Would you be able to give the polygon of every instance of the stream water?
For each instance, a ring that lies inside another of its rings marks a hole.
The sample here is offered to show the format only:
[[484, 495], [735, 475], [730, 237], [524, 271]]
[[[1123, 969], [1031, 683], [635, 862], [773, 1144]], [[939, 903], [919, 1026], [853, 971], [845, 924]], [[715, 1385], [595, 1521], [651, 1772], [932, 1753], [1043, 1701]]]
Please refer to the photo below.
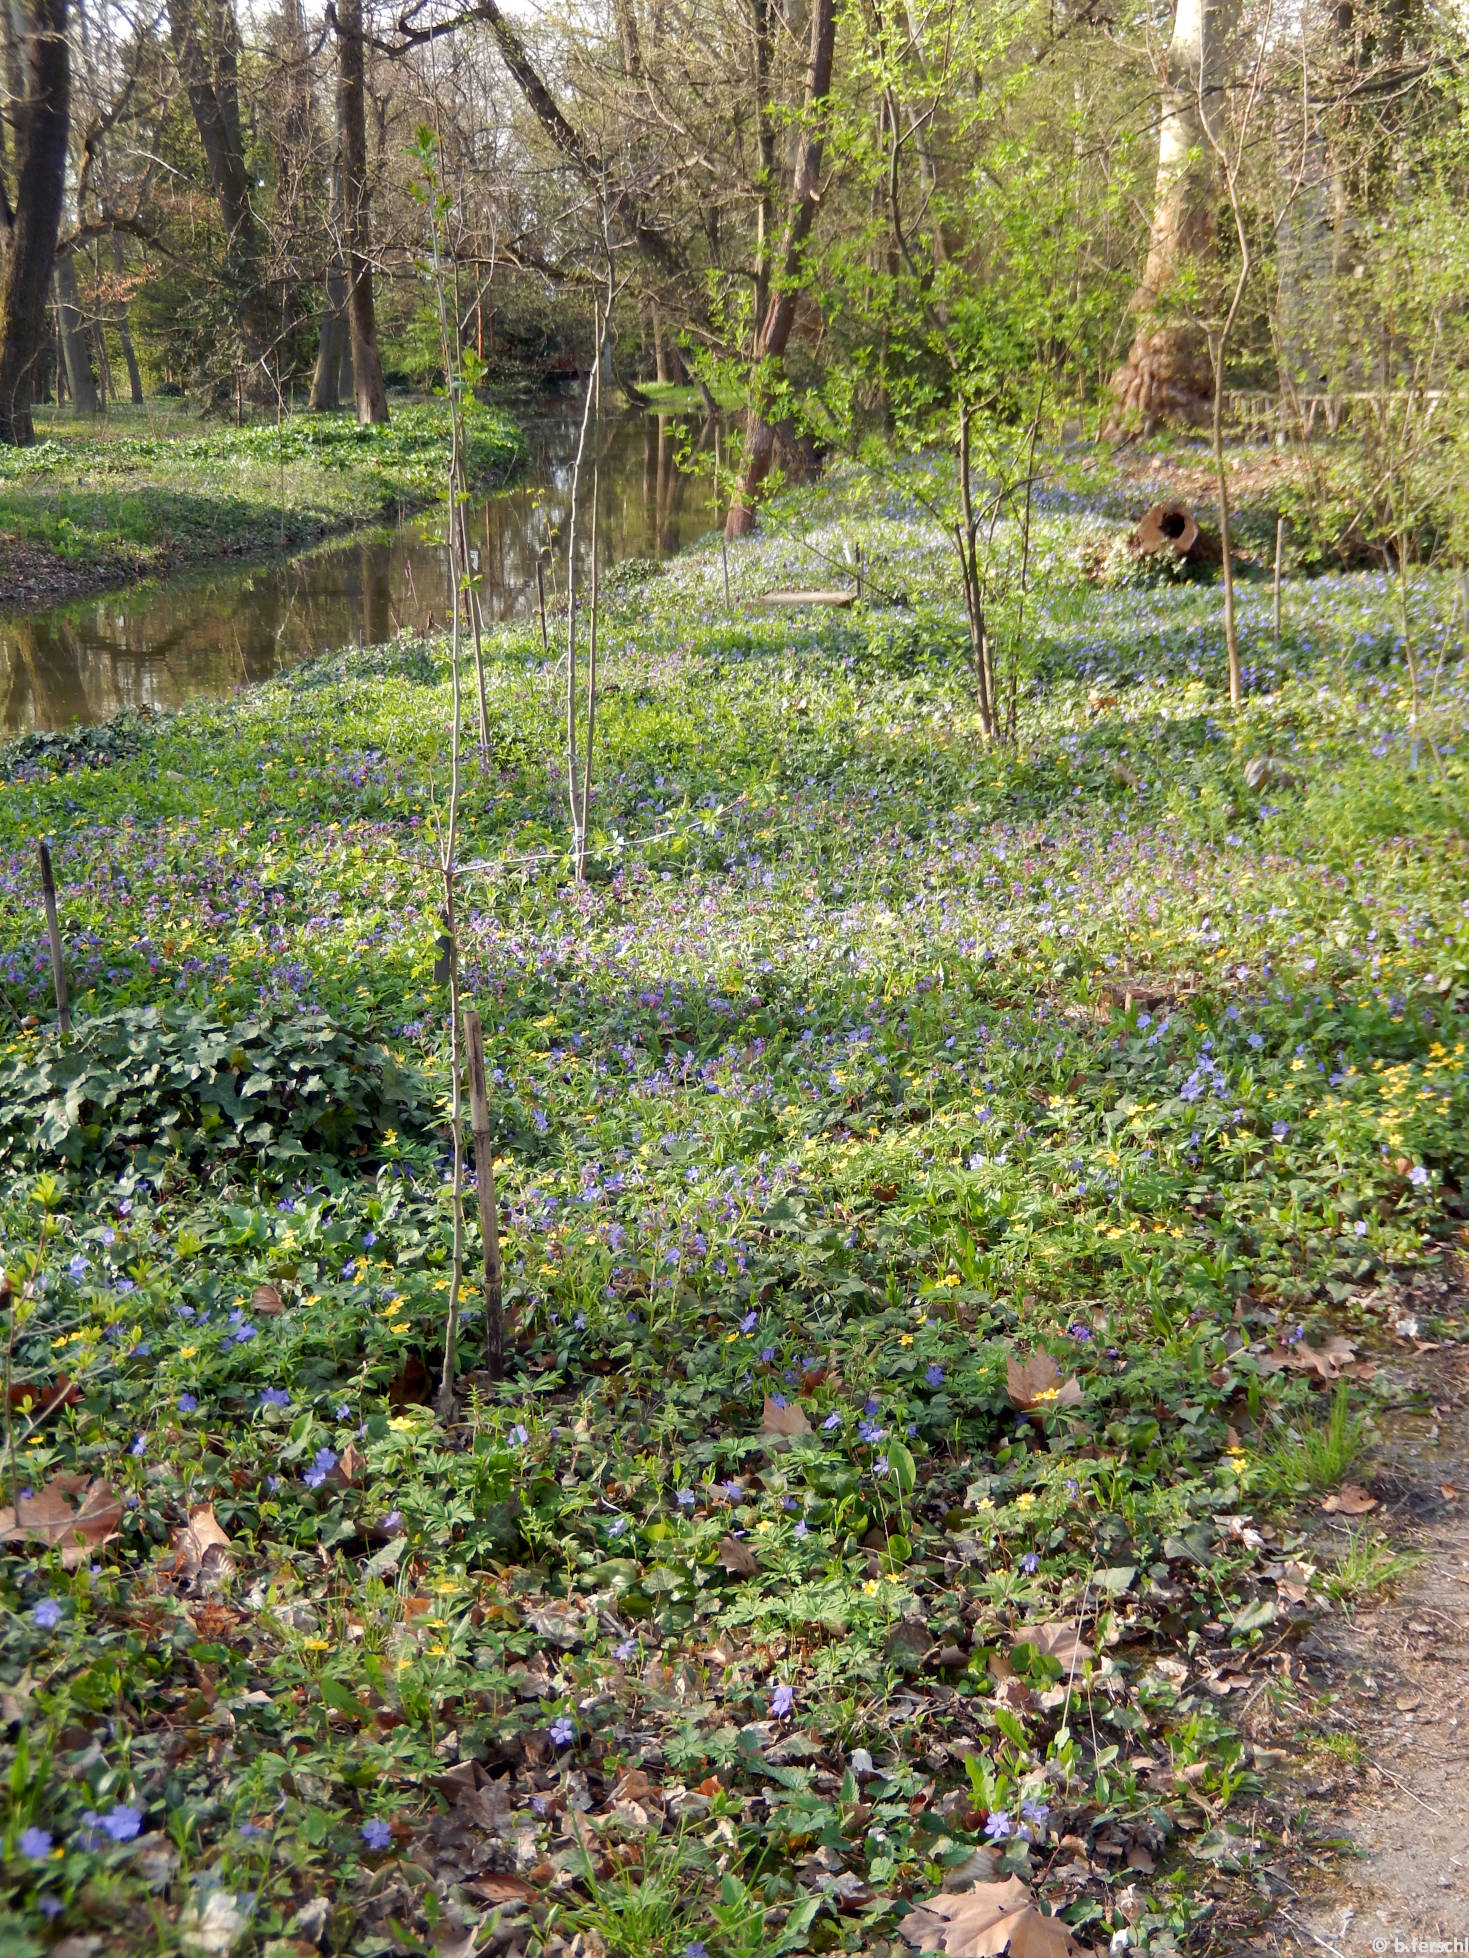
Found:
[[[13, 734], [102, 720], [128, 709], [168, 710], [199, 694], [224, 694], [267, 677], [324, 650], [356, 642], [370, 644], [446, 621], [450, 589], [443, 511], [431, 511], [297, 555], [189, 572], [144, 586], [94, 594], [46, 611], [0, 617], [0, 730]], [[603, 420], [588, 435], [597, 459], [599, 564], [669, 556], [708, 530], [713, 520], [710, 481], [678, 469], [679, 449], [713, 442], [696, 420], [633, 413]], [[487, 618], [504, 620], [536, 609], [536, 558], [550, 530], [558, 535], [556, 583], [564, 581], [564, 537], [578, 430], [571, 415], [556, 413], [523, 421], [531, 459], [514, 487], [472, 505], [468, 522]], [[579, 520], [579, 577], [590, 567], [590, 511]], [[590, 491], [590, 469], [583, 469], [584, 510]]]

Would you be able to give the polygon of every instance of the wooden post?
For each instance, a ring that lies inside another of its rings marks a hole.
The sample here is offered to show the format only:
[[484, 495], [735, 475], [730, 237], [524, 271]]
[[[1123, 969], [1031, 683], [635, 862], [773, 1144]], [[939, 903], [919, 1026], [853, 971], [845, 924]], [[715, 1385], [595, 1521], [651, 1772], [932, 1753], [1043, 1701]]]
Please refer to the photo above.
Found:
[[49, 937], [53, 979], [60, 1029], [63, 1034], [70, 1034], [72, 1028], [52, 866], [48, 844], [43, 840], [38, 840], [38, 847], [45, 913]]
[[473, 1143], [482, 1238], [486, 1316], [486, 1368], [492, 1379], [502, 1378], [504, 1361], [504, 1336], [501, 1265], [496, 1194], [490, 1130], [481, 1017], [472, 1009], [465, 1009], [464, 1020]]
[[1273, 580], [1273, 633], [1275, 648], [1279, 647], [1281, 631], [1281, 586], [1284, 532], [1284, 518], [1277, 517]]
[[548, 656], [549, 648], [545, 596], [543, 561], [538, 554], [536, 565], [536, 574], [543, 653]]

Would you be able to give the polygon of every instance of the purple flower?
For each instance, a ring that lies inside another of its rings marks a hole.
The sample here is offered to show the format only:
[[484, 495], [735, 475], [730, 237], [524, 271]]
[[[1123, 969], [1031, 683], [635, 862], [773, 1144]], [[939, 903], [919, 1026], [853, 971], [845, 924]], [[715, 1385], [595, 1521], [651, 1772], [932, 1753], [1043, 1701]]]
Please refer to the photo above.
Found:
[[1072, 1322], [1067, 1329], [1069, 1336], [1079, 1343], [1089, 1342], [1094, 1336], [1092, 1328], [1078, 1320]]
[[771, 1396], [772, 1405], [779, 1409], [785, 1409], [789, 1404], [787, 1396], [783, 1393], [777, 1392]]
[[695, 1506], [696, 1498], [694, 1492], [690, 1489], [686, 1488], [677, 1491], [675, 1499], [679, 1507], [686, 1510], [691, 1509]]
[[873, 1465], [873, 1472], [876, 1477], [882, 1478], [887, 1476], [891, 1469], [886, 1454], [877, 1458]]
[[145, 1454], [147, 1441], [146, 1434], [139, 1434], [130, 1448], [129, 1453], [133, 1458], [141, 1458]]
[[179, 1394], [176, 1404], [179, 1412], [187, 1414], [197, 1410], [198, 1402], [196, 1396], [188, 1392]]
[[570, 1718], [563, 1715], [552, 1722], [549, 1731], [549, 1737], [555, 1746], [562, 1747], [570, 1745], [575, 1736], [575, 1726]]
[[350, 1419], [351, 1411], [347, 1404], [342, 1404], [337, 1407], [335, 1417], [340, 1422], [344, 1422]]
[[859, 1435], [862, 1441], [871, 1445], [876, 1445], [886, 1438], [887, 1431], [872, 1420], [864, 1420], [859, 1423]]
[[37, 1906], [45, 1918], [49, 1921], [53, 1921], [63, 1913], [65, 1907], [62, 1901], [55, 1897], [47, 1895], [37, 1899]]
[[305, 1474], [304, 1481], [308, 1487], [316, 1488], [322, 1485], [331, 1471], [336, 1467], [339, 1459], [336, 1453], [329, 1448], [323, 1447], [316, 1452], [312, 1468]]
[[381, 1529], [390, 1534], [400, 1532], [403, 1528], [403, 1517], [401, 1511], [395, 1508], [389, 1512], [382, 1520]]
[[132, 1840], [138, 1835], [143, 1819], [143, 1811], [127, 1805], [120, 1804], [115, 1806], [109, 1814], [101, 1819], [101, 1827], [113, 1841], [120, 1844]]
[[1044, 1830], [1048, 1822], [1051, 1811], [1046, 1803], [1034, 1799], [1022, 1801], [1021, 1814], [1024, 1821], [1038, 1830]]
[[1028, 1575], [1033, 1575], [1039, 1567], [1040, 1561], [1038, 1553], [1029, 1550], [1020, 1560], [1020, 1569]]
[[263, 1406], [283, 1408], [290, 1406], [290, 1396], [286, 1389], [272, 1387], [262, 1390], [259, 1403]]
[[740, 1332], [747, 1334], [753, 1331], [758, 1323], [758, 1312], [751, 1310], [744, 1315], [740, 1322]]
[[511, 1445], [515, 1447], [524, 1447], [528, 1442], [530, 1437], [525, 1424], [517, 1422], [511, 1429], [508, 1438]]
[[52, 1630], [60, 1621], [63, 1615], [62, 1605], [54, 1599], [46, 1597], [36, 1604], [32, 1612], [33, 1622], [42, 1630]]
[[781, 1719], [788, 1717], [792, 1713], [795, 1702], [794, 1690], [788, 1684], [780, 1684], [775, 1687], [770, 1696], [770, 1711], [773, 1717]]
[[614, 1647], [614, 1657], [621, 1663], [629, 1663], [636, 1655], [637, 1647], [635, 1638], [626, 1638]]
[[29, 1860], [41, 1861], [49, 1857], [53, 1846], [53, 1838], [50, 1832], [37, 1826], [30, 1826], [20, 1832], [17, 1844], [20, 1853]]
[[776, 1346], [768, 1346], [762, 1349], [759, 1356], [762, 1363], [769, 1364], [776, 1358], [777, 1350]]
[[929, 1386], [936, 1388], [943, 1384], [945, 1377], [944, 1369], [936, 1363], [932, 1363], [927, 1367], [925, 1377]]
[[793, 1534], [798, 1539], [804, 1539], [809, 1533], [809, 1528], [804, 1519], [797, 1522], [794, 1528]]
[[833, 1432], [841, 1426], [841, 1413], [833, 1412], [821, 1424], [824, 1432]]
[[377, 1817], [371, 1817], [361, 1825], [360, 1833], [369, 1850], [380, 1851], [389, 1847], [392, 1839], [392, 1831], [387, 1822]]
[[696, 1940], [687, 1945], [681, 1958], [709, 1958], [707, 1947], [702, 1941]]
[[993, 1811], [988, 1817], [985, 1824], [985, 1834], [992, 1841], [1000, 1841], [1010, 1836], [1013, 1832], [1012, 1820], [1007, 1811]]
[[1409, 1174], [1409, 1180], [1415, 1187], [1424, 1188], [1428, 1186], [1431, 1180], [1430, 1173], [1424, 1165], [1414, 1165]]

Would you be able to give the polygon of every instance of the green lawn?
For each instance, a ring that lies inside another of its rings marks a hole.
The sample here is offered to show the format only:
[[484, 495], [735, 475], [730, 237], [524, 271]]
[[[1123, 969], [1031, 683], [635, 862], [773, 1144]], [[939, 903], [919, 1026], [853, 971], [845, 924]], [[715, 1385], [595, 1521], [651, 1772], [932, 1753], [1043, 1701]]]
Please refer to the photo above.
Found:
[[[0, 984], [21, 1026], [0, 1047], [1, 1218], [15, 1297], [11, 1485], [94, 1513], [84, 1556], [11, 1533], [2, 1557], [7, 1905], [17, 1938], [100, 1935], [109, 1949], [169, 1950], [210, 1911], [239, 1949], [429, 1950], [435, 1919], [502, 1927], [492, 1950], [564, 1951], [579, 1928], [642, 1958], [890, 1948], [901, 1912], [951, 1874], [1022, 1874], [1096, 1947], [1125, 1921], [1153, 1953], [1211, 1943], [1211, 1885], [1262, 1901], [1295, 1806], [1255, 1770], [1231, 1721], [1248, 1694], [1288, 1716], [1275, 1656], [1391, 1573], [1373, 1515], [1334, 1535], [1315, 1508], [1400, 1402], [1405, 1300], [1424, 1340], [1459, 1336], [1444, 1304], [1411, 1289], [1461, 1238], [1466, 1140], [1465, 670], [1446, 583], [1418, 587], [1414, 625], [1438, 690], [1411, 734], [1391, 591], [1370, 575], [1290, 585], [1277, 649], [1264, 587], [1240, 594], [1250, 700], [1228, 713], [1218, 591], [1169, 583], [1092, 587], [1082, 570], [1125, 526], [1070, 499], [1040, 517], [1041, 607], [1022, 676], [1016, 749], [980, 744], [945, 548], [896, 488], [866, 517], [841, 472], [730, 553], [731, 617], [717, 548], [625, 576], [604, 619], [593, 881], [571, 885], [557, 759], [561, 682], [530, 629], [491, 642], [491, 753], [466, 769], [460, 907], [465, 994], [484, 1014], [514, 1348], [508, 1380], [483, 1375], [472, 1198], [461, 1418], [442, 1424], [429, 1406], [451, 1282], [444, 988], [434, 980], [449, 695], [443, 642], [336, 654], [254, 693], [119, 733], [110, 765], [61, 771], [13, 751], [0, 801]], [[52, 838], [78, 1026], [71, 1044], [52, 1034], [33, 837]], [[770, 586], [830, 582], [858, 537], [875, 602], [839, 615], [763, 615], [749, 603]]]

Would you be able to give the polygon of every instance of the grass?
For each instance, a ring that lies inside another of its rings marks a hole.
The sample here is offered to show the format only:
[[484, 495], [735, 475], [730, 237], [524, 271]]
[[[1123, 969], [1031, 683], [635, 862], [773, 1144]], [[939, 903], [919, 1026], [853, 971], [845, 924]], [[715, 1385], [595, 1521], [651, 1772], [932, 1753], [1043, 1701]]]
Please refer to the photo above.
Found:
[[[55, 415], [38, 417], [39, 442], [28, 450], [0, 450], [0, 539], [9, 539], [12, 572], [0, 585], [0, 602], [17, 602], [32, 584], [44, 598], [102, 580], [134, 578], [222, 557], [297, 548], [330, 534], [432, 502], [440, 493], [445, 418], [438, 404], [398, 404], [388, 426], [359, 429], [352, 415], [294, 416], [284, 422], [205, 428], [170, 404], [117, 411], [105, 422], [82, 423]], [[517, 425], [497, 411], [483, 410], [472, 417], [469, 465], [479, 484], [505, 477], [524, 457]]]
[[1281, 1436], [1261, 1462], [1262, 1477], [1269, 1488], [1285, 1497], [1330, 1489], [1338, 1485], [1365, 1448], [1368, 1438], [1365, 1424], [1353, 1413], [1348, 1390], [1344, 1383], [1337, 1387], [1326, 1419]]
[[[490, 642], [491, 753], [466, 771], [464, 986], [486, 1021], [513, 1347], [506, 1381], [485, 1377], [470, 1283], [462, 1415], [446, 1425], [430, 1409], [451, 1274], [434, 822], [444, 794], [448, 681], [442, 641], [336, 653], [258, 691], [123, 731], [106, 747], [10, 750], [0, 791], [0, 1218], [13, 1290], [6, 1479], [21, 1502], [92, 1503], [84, 1555], [13, 1528], [0, 1547], [4, 1902], [16, 1937], [165, 1952], [206, 1907], [238, 1924], [238, 1949], [304, 1936], [371, 1958], [477, 1923], [539, 1955], [571, 1924], [729, 1958], [891, 1941], [902, 1909], [987, 1848], [1102, 1944], [1133, 1881], [1150, 1941], [1204, 1944], [1207, 1857], [1181, 1768], [1264, 1841], [1283, 1824], [1245, 1767], [1216, 1675], [1262, 1673], [1268, 1654], [1383, 1568], [1363, 1544], [1295, 1606], [1276, 1584], [1306, 1568], [1284, 1486], [1348, 1464], [1355, 1417], [1325, 1402], [1308, 1354], [1390, 1337], [1396, 1286], [1440, 1263], [1461, 1231], [1466, 1086], [1465, 680], [1444, 585], [1417, 588], [1421, 642], [1444, 647], [1433, 770], [1410, 741], [1391, 593], [1370, 576], [1292, 586], [1277, 649], [1265, 592], [1240, 594], [1250, 701], [1229, 716], [1217, 591], [1168, 585], [1097, 590], [1082, 569], [1125, 521], [1071, 489], [1043, 509], [1016, 750], [979, 743], [945, 549], [898, 490], [865, 508], [840, 474], [730, 552], [733, 617], [714, 546], [625, 580], [605, 620], [592, 883], [568, 882], [556, 666], [529, 627]], [[826, 574], [856, 536], [881, 604], [770, 619], [746, 601]], [[34, 837], [51, 837], [78, 1029], [70, 1045], [52, 1033]], [[1251, 756], [1285, 757], [1299, 785], [1249, 792]], [[1235, 1440], [1285, 1429], [1301, 1437], [1289, 1459]]]

